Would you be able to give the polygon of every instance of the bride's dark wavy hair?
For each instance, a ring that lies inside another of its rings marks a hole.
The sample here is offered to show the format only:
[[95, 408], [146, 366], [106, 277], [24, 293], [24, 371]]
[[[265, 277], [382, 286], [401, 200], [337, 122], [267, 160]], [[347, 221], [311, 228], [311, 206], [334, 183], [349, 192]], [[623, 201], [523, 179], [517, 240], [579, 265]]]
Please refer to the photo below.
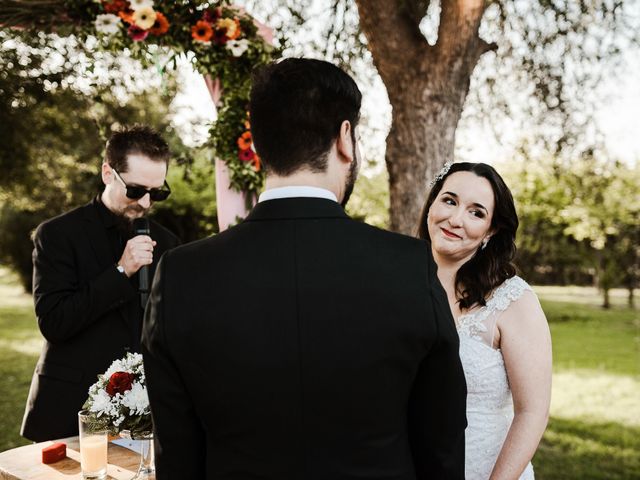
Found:
[[468, 309], [477, 304], [484, 306], [491, 292], [509, 278], [513, 277], [516, 273], [516, 268], [512, 262], [516, 253], [515, 237], [519, 223], [512, 194], [502, 178], [493, 167], [483, 163], [460, 162], [452, 164], [448, 172], [439, 179], [431, 189], [429, 193], [421, 214], [418, 226], [418, 237], [431, 243], [428, 231], [427, 218], [429, 210], [440, 192], [447, 177], [457, 172], [464, 171], [472, 172], [479, 177], [485, 178], [491, 185], [494, 195], [494, 201], [495, 205], [491, 224], [491, 228], [494, 232], [484, 249], [479, 248], [471, 259], [461, 266], [456, 275], [455, 284], [456, 296], [459, 300], [461, 309]]

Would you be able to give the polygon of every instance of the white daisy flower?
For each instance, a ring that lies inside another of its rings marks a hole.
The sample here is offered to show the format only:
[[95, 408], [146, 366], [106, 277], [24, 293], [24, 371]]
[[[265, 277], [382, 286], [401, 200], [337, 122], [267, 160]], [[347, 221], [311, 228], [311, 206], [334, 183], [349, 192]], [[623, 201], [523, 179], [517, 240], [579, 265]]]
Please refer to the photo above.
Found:
[[131, 0], [129, 1], [130, 5], [130, 8], [135, 11], [145, 8], [152, 8], [154, 4], [153, 0]]
[[246, 39], [239, 40], [229, 40], [226, 44], [226, 48], [231, 51], [232, 55], [235, 57], [239, 57], [243, 55], [249, 47], [249, 41]]
[[97, 33], [105, 35], [112, 35], [119, 32], [120, 18], [113, 14], [98, 14], [94, 23]]

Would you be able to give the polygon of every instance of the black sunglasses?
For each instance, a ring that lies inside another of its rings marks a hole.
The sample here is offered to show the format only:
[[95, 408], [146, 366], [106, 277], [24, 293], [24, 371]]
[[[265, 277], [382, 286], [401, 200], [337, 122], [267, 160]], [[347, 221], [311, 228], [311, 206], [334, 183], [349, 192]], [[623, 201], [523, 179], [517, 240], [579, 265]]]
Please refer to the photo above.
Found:
[[165, 179], [164, 186], [161, 188], [154, 188], [148, 189], [141, 186], [131, 186], [127, 185], [115, 168], [111, 167], [117, 177], [122, 183], [125, 186], [127, 198], [138, 200], [148, 193], [152, 201], [161, 201], [165, 200], [169, 197], [171, 190]]

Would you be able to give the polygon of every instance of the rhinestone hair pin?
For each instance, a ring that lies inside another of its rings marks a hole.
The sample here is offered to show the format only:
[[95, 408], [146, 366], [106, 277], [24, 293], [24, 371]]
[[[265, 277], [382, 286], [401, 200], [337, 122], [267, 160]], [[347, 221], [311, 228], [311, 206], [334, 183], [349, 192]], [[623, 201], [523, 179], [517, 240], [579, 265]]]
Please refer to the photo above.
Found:
[[450, 169], [453, 164], [453, 162], [446, 162], [442, 168], [438, 173], [431, 181], [429, 184], [429, 189], [433, 188], [436, 184], [446, 176]]

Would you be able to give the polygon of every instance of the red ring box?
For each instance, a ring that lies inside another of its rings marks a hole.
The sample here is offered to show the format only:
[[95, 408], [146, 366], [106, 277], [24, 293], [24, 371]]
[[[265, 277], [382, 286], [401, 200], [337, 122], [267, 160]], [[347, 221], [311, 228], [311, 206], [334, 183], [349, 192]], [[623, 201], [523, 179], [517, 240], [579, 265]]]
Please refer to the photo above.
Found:
[[66, 443], [58, 442], [42, 449], [42, 463], [46, 464], [50, 464], [66, 458]]

